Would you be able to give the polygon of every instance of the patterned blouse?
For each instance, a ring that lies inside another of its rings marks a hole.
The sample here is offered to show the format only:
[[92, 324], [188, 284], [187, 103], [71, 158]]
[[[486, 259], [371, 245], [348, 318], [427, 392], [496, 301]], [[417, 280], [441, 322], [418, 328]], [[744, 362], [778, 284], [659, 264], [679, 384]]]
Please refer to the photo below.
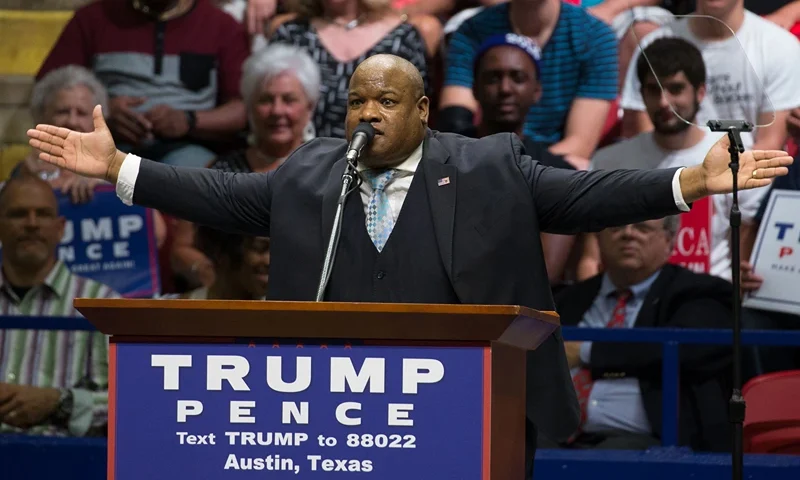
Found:
[[429, 83], [424, 40], [415, 27], [408, 23], [402, 23], [391, 31], [369, 50], [354, 60], [347, 62], [339, 62], [322, 44], [315, 29], [308, 20], [296, 20], [282, 24], [273, 35], [269, 42], [283, 43], [305, 48], [320, 67], [321, 79], [320, 98], [316, 107], [314, 122], [317, 137], [328, 137], [345, 138], [345, 122], [349, 81], [356, 67], [369, 56], [380, 54], [394, 54], [411, 62], [422, 74], [427, 93]]

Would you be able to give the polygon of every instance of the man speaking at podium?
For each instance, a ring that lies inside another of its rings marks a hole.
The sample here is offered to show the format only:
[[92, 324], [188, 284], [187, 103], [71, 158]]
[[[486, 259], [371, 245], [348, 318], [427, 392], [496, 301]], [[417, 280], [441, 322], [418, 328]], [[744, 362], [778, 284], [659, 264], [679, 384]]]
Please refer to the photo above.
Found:
[[[540, 242], [540, 232], [571, 234], [667, 216], [689, 210], [688, 204], [707, 195], [733, 191], [726, 139], [713, 147], [701, 165], [678, 170], [578, 172], [545, 167], [524, 153], [519, 139], [513, 134], [498, 134], [477, 140], [428, 130], [429, 102], [419, 72], [408, 62], [392, 55], [374, 55], [359, 65], [351, 79], [346, 126], [348, 139], [360, 122], [370, 123], [377, 133], [359, 156], [360, 194], [349, 195], [343, 211], [341, 240], [325, 297], [329, 301], [416, 303], [515, 304], [542, 310], [554, 310]], [[28, 132], [33, 147], [42, 151], [41, 159], [80, 174], [113, 182], [122, 201], [157, 209], [180, 218], [224, 230], [272, 238], [269, 300], [314, 300], [345, 170], [348, 144], [342, 139], [319, 138], [301, 147], [276, 171], [262, 174], [228, 174], [210, 170], [171, 167], [117, 151], [99, 107], [94, 110], [95, 131], [83, 134], [43, 124]], [[528, 358], [528, 421], [554, 441], [565, 440], [578, 426], [579, 411], [559, 329]], [[739, 181], [741, 189], [767, 186], [774, 176], [785, 175], [792, 158], [782, 151], [755, 151], [742, 154]], [[535, 447], [535, 428], [529, 428], [528, 469]]]

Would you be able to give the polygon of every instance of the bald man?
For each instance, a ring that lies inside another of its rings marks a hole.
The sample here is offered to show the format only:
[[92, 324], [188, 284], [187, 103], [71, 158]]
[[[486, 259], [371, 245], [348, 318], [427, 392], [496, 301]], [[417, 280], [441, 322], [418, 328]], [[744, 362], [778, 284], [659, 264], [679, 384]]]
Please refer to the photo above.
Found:
[[[421, 75], [410, 63], [392, 55], [376, 55], [361, 63], [351, 78], [346, 127], [348, 139], [359, 122], [370, 122], [377, 134], [358, 159], [359, 193], [346, 199], [337, 257], [324, 299], [330, 301], [415, 303], [516, 304], [543, 310], [555, 310], [540, 242], [540, 232], [571, 234], [658, 218], [689, 210], [687, 204], [709, 194], [732, 191], [727, 144], [724, 140], [710, 151], [703, 164], [685, 169], [581, 172], [546, 167], [524, 154], [519, 138], [511, 132], [473, 139], [428, 130], [429, 100], [423, 94]], [[270, 300], [314, 300], [346, 164], [347, 140], [319, 138], [300, 147], [276, 172], [231, 175], [217, 171], [171, 167], [117, 151], [99, 109], [95, 110], [95, 132], [86, 135], [45, 125], [29, 131], [32, 146], [44, 152], [40, 158], [85, 175], [115, 182], [122, 201], [151, 207], [183, 219], [229, 231], [271, 237]], [[537, 430], [553, 441], [565, 441], [579, 425], [579, 410], [559, 329], [528, 357], [528, 469], [535, 449]], [[740, 188], [764, 187], [775, 175], [784, 175], [792, 159], [783, 152], [747, 152], [741, 155]]]

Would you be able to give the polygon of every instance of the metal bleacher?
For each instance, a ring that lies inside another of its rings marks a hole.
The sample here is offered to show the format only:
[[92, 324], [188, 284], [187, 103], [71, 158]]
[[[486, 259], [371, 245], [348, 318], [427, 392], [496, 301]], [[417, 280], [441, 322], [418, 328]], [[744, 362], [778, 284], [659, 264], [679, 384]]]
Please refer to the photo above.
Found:
[[74, 9], [89, 2], [87, 0], [4, 0], [0, 5], [0, 178], [6, 178], [16, 164], [26, 156], [29, 150], [25, 133], [32, 124], [28, 108], [31, 89], [36, 73], [66, 24], [72, 16]]

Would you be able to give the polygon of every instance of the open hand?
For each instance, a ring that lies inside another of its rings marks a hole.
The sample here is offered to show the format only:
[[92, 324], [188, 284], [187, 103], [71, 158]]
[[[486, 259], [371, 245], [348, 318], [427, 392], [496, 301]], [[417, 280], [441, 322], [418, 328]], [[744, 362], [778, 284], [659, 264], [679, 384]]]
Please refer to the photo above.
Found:
[[[788, 167], [793, 163], [793, 158], [783, 151], [773, 150], [757, 150], [742, 152], [739, 156], [738, 189], [745, 190], [768, 186], [774, 178], [788, 174]], [[728, 151], [730, 144], [728, 136], [724, 134], [710, 150], [703, 161], [702, 167], [706, 192], [707, 195], [732, 193], [733, 189], [733, 182], [730, 167], [730, 155]]]
[[101, 107], [97, 105], [93, 112], [94, 132], [80, 133], [64, 128], [60, 128], [52, 125], [40, 124], [35, 128], [27, 131], [30, 145], [41, 152], [38, 157], [44, 161], [86, 177], [104, 179], [112, 183], [116, 183], [118, 171], [126, 155], [116, 149], [112, 136], [104, 119]]
[[756, 274], [752, 265], [747, 261], [742, 260], [740, 263], [740, 280], [742, 293], [750, 293], [759, 289], [763, 283], [763, 277]]
[[151, 136], [152, 124], [141, 114], [132, 109], [141, 105], [147, 100], [141, 97], [118, 96], [111, 99], [109, 103], [109, 122], [118, 140], [135, 146], [139, 145], [145, 140]]

